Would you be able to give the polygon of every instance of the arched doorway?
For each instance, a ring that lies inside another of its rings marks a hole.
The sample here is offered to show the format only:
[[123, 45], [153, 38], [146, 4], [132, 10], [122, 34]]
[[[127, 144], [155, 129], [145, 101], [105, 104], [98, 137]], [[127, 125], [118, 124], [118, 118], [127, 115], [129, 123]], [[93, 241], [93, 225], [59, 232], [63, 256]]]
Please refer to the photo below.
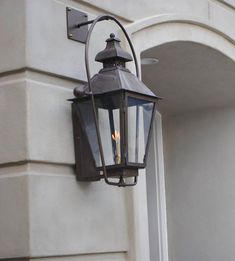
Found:
[[[214, 182], [210, 183], [210, 173], [217, 173], [217, 177], [221, 178], [221, 172], [225, 170], [228, 164], [224, 168], [214, 172], [209, 167], [212, 159], [218, 160], [219, 150], [215, 158], [211, 152], [216, 152], [214, 145], [217, 138], [223, 131], [224, 126], [230, 123], [230, 127], [227, 131], [227, 143], [223, 143], [223, 138], [218, 139], [220, 145], [223, 144], [222, 152], [226, 152], [229, 144], [230, 144], [230, 156], [235, 149], [230, 141], [232, 137], [233, 118], [232, 109], [235, 95], [233, 90], [235, 53], [234, 40], [207, 24], [188, 19], [156, 17], [133, 25], [129, 29], [139, 57], [154, 57], [159, 59], [159, 63], [153, 66], [142, 67], [142, 78], [150, 87], [165, 98], [158, 109], [162, 113], [163, 123], [164, 151], [161, 142], [161, 124], [156, 123], [154, 136], [156, 141], [152, 143], [152, 150], [150, 154], [150, 162], [146, 177], [141, 179], [138, 187], [134, 192], [134, 222], [138, 222], [138, 226], [135, 230], [135, 246], [145, 245], [148, 240], [150, 245], [149, 259], [146, 252], [137, 250], [136, 260], [151, 260], [168, 261], [168, 242], [169, 244], [169, 261], [200, 260], [216, 260], [213, 255], [209, 257], [215, 247], [217, 257], [229, 258], [228, 248], [233, 241], [231, 237], [227, 245], [223, 248], [222, 240], [211, 242], [210, 238], [212, 234], [209, 235], [202, 225], [208, 220], [204, 214], [204, 219], [192, 214], [196, 210], [205, 214], [208, 206], [215, 206], [220, 216], [219, 220], [214, 219], [215, 223], [210, 228], [219, 227], [221, 235], [226, 236], [230, 234], [223, 233], [221, 223], [216, 223], [223, 220], [224, 201], [219, 207], [215, 204], [216, 194], [203, 195], [207, 188], [206, 184], [211, 184], [213, 188], [219, 188], [214, 186], [219, 179], [214, 178]], [[200, 172], [201, 176], [193, 171], [201, 171], [205, 165], [203, 161], [196, 161], [197, 157], [193, 153], [200, 140], [205, 147], [201, 151], [197, 149], [197, 154], [208, 163], [207, 176]], [[149, 239], [144, 232], [147, 228], [145, 223], [138, 220], [148, 217], [149, 221]], [[148, 209], [143, 208], [143, 195], [147, 185], [147, 201]], [[203, 202], [202, 198], [195, 197], [204, 195], [207, 199], [197, 210], [195, 201]], [[167, 204], [165, 204], [164, 177], [164, 172], [166, 176], [166, 186]], [[198, 139], [194, 140], [195, 135], [189, 131], [198, 130], [199, 135]], [[168, 241], [165, 216], [166, 209], [168, 221]], [[191, 187], [186, 183], [187, 179], [182, 176], [177, 176], [182, 173], [186, 174]], [[180, 160], [176, 157], [180, 157], [182, 169], [174, 164]], [[192, 217], [196, 217], [197, 221], [204, 220], [196, 226]], [[187, 121], [189, 129], [181, 130]], [[200, 123], [198, 113], [205, 118]], [[185, 153], [188, 158], [191, 154], [191, 161], [183, 157]], [[158, 121], [161, 122], [161, 115], [158, 113]], [[190, 215], [186, 218], [184, 214], [188, 211]], [[149, 178], [151, 173], [155, 175], [153, 179]], [[190, 195], [195, 196], [190, 203]], [[163, 153], [165, 158], [165, 164], [163, 164]], [[197, 178], [205, 176], [206, 180]], [[232, 160], [229, 166], [232, 170]], [[210, 135], [214, 130], [218, 132]], [[174, 135], [182, 133], [180, 137]], [[185, 170], [186, 163], [189, 168]], [[196, 190], [191, 194], [192, 188]], [[184, 192], [184, 187], [189, 191]], [[186, 212], [185, 206], [189, 207]], [[209, 213], [213, 213], [211, 208]], [[206, 132], [201, 131], [205, 128]], [[220, 244], [221, 248], [216, 247]], [[176, 118], [180, 120], [175, 122]]]
[[[235, 179], [234, 175], [235, 167], [234, 161], [235, 145], [235, 62], [221, 53], [209, 47], [193, 42], [178, 41], [161, 45], [142, 52], [142, 57], [154, 57], [159, 59], [159, 64], [142, 67], [142, 78], [145, 83], [165, 98], [159, 105], [159, 110], [162, 114], [165, 176], [166, 184], [166, 196], [169, 260], [180, 261], [192, 260], [211, 261], [224, 259], [230, 261], [234, 257], [235, 227], [234, 223], [235, 213], [233, 206], [235, 198]], [[153, 186], [153, 175], [147, 175], [149, 224], [150, 246], [150, 256], [152, 261], [162, 257], [159, 252], [165, 253], [161, 248], [161, 243], [156, 233], [161, 233], [161, 215], [157, 214], [161, 203], [160, 195]], [[157, 150], [152, 148], [152, 153]], [[157, 201], [152, 201], [155, 196]], [[158, 134], [155, 128], [155, 136]], [[149, 172], [153, 171], [150, 166]]]

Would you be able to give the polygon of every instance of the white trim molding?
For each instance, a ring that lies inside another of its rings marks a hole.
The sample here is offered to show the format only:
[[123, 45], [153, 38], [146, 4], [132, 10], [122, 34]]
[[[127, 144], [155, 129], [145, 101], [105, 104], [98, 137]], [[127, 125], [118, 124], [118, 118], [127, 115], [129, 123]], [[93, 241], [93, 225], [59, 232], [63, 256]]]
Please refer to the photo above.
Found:
[[144, 19], [138, 21], [127, 26], [126, 25], [126, 29], [130, 35], [136, 50], [137, 56], [148, 49], [167, 43], [177, 41], [186, 41], [193, 42], [207, 46], [212, 48], [222, 53], [230, 58], [230, 59], [235, 60], [235, 37], [234, 32], [224, 31], [215, 25], [211, 21], [204, 19], [184, 15], [168, 14], [164, 15], [158, 15], [154, 16]]
[[166, 203], [165, 188], [164, 165], [163, 153], [162, 130], [162, 121], [160, 113], [156, 112], [155, 121], [153, 128], [152, 142], [150, 147], [150, 151], [148, 161], [148, 166], [146, 170], [147, 198], [148, 212], [149, 232], [150, 254], [150, 261], [168, 261], [168, 253], [167, 230]]
[[179, 23], [196, 25], [214, 32], [222, 36], [226, 39], [234, 44], [235, 44], [235, 40], [233, 36], [231, 36], [223, 31], [212, 23], [211, 22], [210, 20], [192, 16], [175, 14], [165, 14], [161, 15], [157, 15], [145, 18], [137, 21], [133, 23], [126, 26], [126, 30], [127, 30], [129, 34], [133, 35], [140, 31], [144, 30], [149, 27], [156, 25], [164, 24], [169, 23]]

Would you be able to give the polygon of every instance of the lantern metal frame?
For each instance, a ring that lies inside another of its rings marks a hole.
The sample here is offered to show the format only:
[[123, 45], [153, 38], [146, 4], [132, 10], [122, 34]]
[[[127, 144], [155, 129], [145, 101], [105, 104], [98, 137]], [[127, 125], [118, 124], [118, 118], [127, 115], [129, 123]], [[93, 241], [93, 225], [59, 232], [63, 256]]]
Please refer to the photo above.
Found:
[[[89, 62], [89, 51], [91, 34], [94, 28], [97, 23], [105, 20], [109, 20], [113, 21], [120, 27], [126, 38], [130, 47], [133, 56], [137, 78], [140, 80], [138, 63], [135, 51], [133, 45], [127, 32], [123, 26], [115, 17], [111, 15], [106, 14], [98, 16], [95, 20], [87, 21], [77, 24], [77, 28], [91, 24], [87, 34], [85, 45], [85, 65], [88, 84], [88, 91], [84, 92], [84, 95], [89, 99], [91, 99], [93, 113], [100, 155], [101, 163], [101, 167], [96, 168], [99, 171], [103, 171], [103, 173], [98, 176], [94, 176], [93, 180], [99, 180], [103, 178], [107, 184], [121, 187], [132, 186], [137, 184], [138, 175], [130, 175], [130, 176], [135, 178], [132, 183], [126, 183], [122, 175], [119, 177], [119, 182], [110, 181], [109, 177], [112, 178], [112, 175], [107, 175], [107, 168], [110, 170], [114, 169], [116, 170], [125, 168], [129, 170], [133, 169], [142, 168], [146, 167], [146, 160], [149, 148], [150, 137], [152, 130], [153, 120], [155, 113], [156, 102], [156, 98], [149, 96], [138, 94], [134, 92], [128, 91], [125, 92], [123, 101], [125, 106], [120, 106], [120, 114], [124, 112], [125, 118], [120, 117], [120, 119], [124, 118], [123, 122], [120, 122], [120, 129], [121, 133], [126, 133], [125, 137], [121, 141], [121, 150], [122, 164], [123, 160], [124, 154], [128, 145], [128, 128], [127, 124], [128, 118], [128, 113], [123, 111], [127, 107], [128, 97], [140, 99], [153, 102], [153, 109], [146, 146], [145, 147], [145, 154], [144, 159], [142, 164], [138, 163], [130, 162], [125, 158], [126, 161], [125, 164], [115, 165], [106, 166], [100, 131], [99, 127], [94, 94], [92, 89], [90, 69]], [[82, 141], [84, 144], [83, 148], [90, 144], [86, 141]], [[92, 180], [92, 178], [84, 178], [81, 180]], [[82, 133], [77, 134], [81, 137]], [[81, 125], [79, 130], [82, 131]], [[71, 99], [69, 100], [73, 101], [76, 99]], [[77, 124], [76, 122], [73, 124]], [[94, 161], [94, 157], [92, 160]]]

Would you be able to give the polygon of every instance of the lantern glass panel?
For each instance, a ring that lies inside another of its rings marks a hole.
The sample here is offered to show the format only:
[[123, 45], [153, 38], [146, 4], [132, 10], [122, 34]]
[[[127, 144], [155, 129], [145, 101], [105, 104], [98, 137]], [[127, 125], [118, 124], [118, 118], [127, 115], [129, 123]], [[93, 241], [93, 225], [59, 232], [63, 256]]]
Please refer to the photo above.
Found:
[[95, 163], [96, 167], [99, 165], [100, 161], [100, 153], [99, 148], [97, 135], [96, 131], [95, 120], [93, 110], [92, 103], [91, 99], [86, 99], [84, 100], [80, 100], [76, 105], [78, 109], [82, 120], [81, 124], [84, 129], [85, 130], [88, 141]]
[[[122, 139], [121, 129], [120, 110], [121, 98], [120, 94], [107, 95], [104, 94], [99, 96], [95, 97], [96, 108], [97, 112], [98, 121], [102, 144], [104, 154], [105, 164], [107, 166], [117, 165], [121, 164], [122, 158], [121, 151], [121, 137]], [[101, 162], [100, 160], [98, 166], [101, 166]]]
[[128, 107], [128, 163], [134, 163], [143, 164], [144, 162], [145, 153], [150, 129], [151, 121], [154, 107], [154, 103], [151, 101], [139, 99], [138, 98], [128, 97], [127, 105]]

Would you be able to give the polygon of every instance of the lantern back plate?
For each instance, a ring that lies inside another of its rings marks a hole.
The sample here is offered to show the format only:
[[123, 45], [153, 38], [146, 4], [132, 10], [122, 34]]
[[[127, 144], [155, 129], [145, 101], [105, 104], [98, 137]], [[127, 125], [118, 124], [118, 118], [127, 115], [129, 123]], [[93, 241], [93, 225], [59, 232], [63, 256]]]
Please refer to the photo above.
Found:
[[88, 21], [88, 17], [86, 13], [67, 7], [66, 9], [67, 27], [67, 35], [68, 39], [76, 41], [83, 43], [85, 43], [88, 32], [88, 25], [85, 25], [81, 27], [76, 26], [80, 23], [86, 22]]

